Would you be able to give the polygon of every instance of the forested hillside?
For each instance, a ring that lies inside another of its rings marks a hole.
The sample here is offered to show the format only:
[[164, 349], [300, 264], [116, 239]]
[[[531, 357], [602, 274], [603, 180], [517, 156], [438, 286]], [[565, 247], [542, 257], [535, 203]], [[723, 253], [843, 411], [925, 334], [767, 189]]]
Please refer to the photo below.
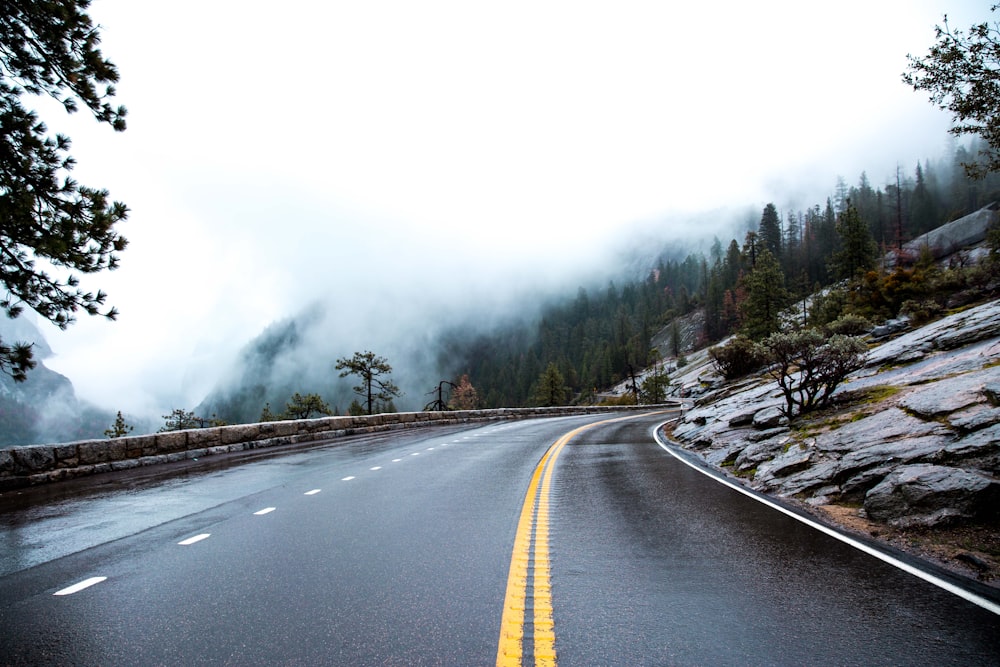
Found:
[[913, 238], [1000, 199], [1000, 174], [994, 173], [981, 180], [971, 179], [961, 165], [974, 160], [978, 147], [965, 148], [960, 145], [948, 159], [920, 164], [907, 174], [900, 168], [890, 182], [875, 186], [864, 172], [853, 186], [839, 178], [827, 199], [804, 210], [780, 210], [771, 202], [727, 243], [716, 237], [708, 253], [691, 253], [679, 258], [667, 243], [659, 259], [644, 278], [610, 284], [599, 290], [580, 288], [575, 297], [546, 306], [537, 321], [519, 323], [472, 338], [457, 329], [444, 337], [441, 353], [442, 366], [453, 368], [456, 376], [468, 375], [484, 407], [517, 406], [538, 403], [537, 385], [551, 363], [558, 369], [571, 400], [587, 401], [597, 392], [625, 379], [632, 370], [649, 366], [661, 352], [668, 356], [682, 354], [684, 341], [678, 331], [667, 330], [667, 350], [651, 349], [652, 336], [679, 317], [701, 308], [705, 317], [695, 345], [707, 345], [738, 331], [757, 339], [775, 329], [779, 311], [805, 296], [839, 281], [854, 279], [858, 288], [850, 294], [838, 290], [802, 317], [828, 321], [848, 310], [873, 319], [894, 317], [906, 301], [920, 303], [934, 288], [929, 270], [883, 267], [878, 258]]
[[[830, 291], [801, 316], [814, 324], [829, 321], [848, 311], [874, 320], [895, 316], [905, 304], [935, 310], [926, 298], [944, 280], [921, 268], [883, 267], [878, 258], [902, 243], [1000, 198], [1000, 175], [972, 181], [960, 165], [977, 152], [973, 148], [958, 147], [949, 159], [922, 163], [877, 186], [862, 172], [852, 186], [839, 178], [824, 201], [801, 210], [784, 210], [768, 202], [738, 224], [731, 224], [732, 238], [677, 241], [661, 236], [621, 262], [630, 268], [614, 271], [595, 266], [595, 274], [618, 276], [603, 285], [588, 284], [554, 296], [541, 289], [521, 302], [521, 312], [512, 316], [444, 313], [447, 304], [426, 304], [420, 331], [385, 322], [399, 340], [376, 345], [375, 353], [387, 356], [404, 394], [397, 404], [403, 410], [419, 409], [438, 397], [435, 389], [462, 386], [464, 398], [451, 407], [507, 407], [600, 400], [599, 394], [663, 357], [683, 357], [684, 350], [711, 344], [737, 331], [758, 339], [776, 329], [779, 311], [806, 295], [853, 278], [853, 288]], [[254, 421], [281, 410], [295, 393], [314, 394], [336, 413], [345, 414], [353, 397], [349, 379], [338, 378], [332, 364], [337, 357], [351, 354], [336, 333], [343, 313], [317, 306], [266, 330], [245, 348], [232, 372], [194, 411], [231, 423]]]

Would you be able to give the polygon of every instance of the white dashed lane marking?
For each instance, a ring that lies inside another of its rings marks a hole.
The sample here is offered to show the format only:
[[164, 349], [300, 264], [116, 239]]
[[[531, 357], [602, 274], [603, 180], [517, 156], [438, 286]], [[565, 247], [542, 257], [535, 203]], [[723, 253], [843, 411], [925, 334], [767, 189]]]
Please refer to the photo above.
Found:
[[53, 595], [58, 596], [62, 596], [74, 594], [98, 583], [105, 581], [108, 577], [99, 576], [101, 577], [92, 577], [73, 585], [55, 592]]
[[[100, 575], [100, 577], [92, 577], [57, 591], [52, 595], [59, 596], [71, 595], [104, 581], [108, 578]], [[203, 533], [184, 539], [176, 544], [183, 546], [190, 546], [206, 539], [212, 535], [208, 533]], [[267, 507], [253, 513], [256, 517], [274, 512], [277, 507]], [[451, 444], [459, 444], [463, 441], [479, 435], [466, 436], [459, 440], [455, 440], [450, 443], [444, 442], [438, 444], [439, 447], [445, 447]], [[321, 493], [321, 489], [317, 488], [305, 492], [304, 495], [311, 496]], [[356, 479], [354, 475], [342, 477], [342, 481], [350, 481]], [[368, 469], [374, 471], [382, 470], [382, 466], [374, 466]], [[394, 458], [391, 463], [403, 462], [403, 458]], [[421, 452], [412, 452], [409, 456], [419, 456]], [[425, 451], [433, 451], [436, 447], [430, 446]]]

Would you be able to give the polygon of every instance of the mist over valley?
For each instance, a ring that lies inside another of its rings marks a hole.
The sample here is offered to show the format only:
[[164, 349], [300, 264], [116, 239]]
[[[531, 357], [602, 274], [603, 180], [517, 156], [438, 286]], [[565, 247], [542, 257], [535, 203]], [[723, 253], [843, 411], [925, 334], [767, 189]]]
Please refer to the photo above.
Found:
[[[688, 344], [710, 343], [732, 324], [739, 293], [730, 242], [742, 253], [770, 203], [792, 248], [780, 261], [796, 295], [834, 278], [818, 256], [800, 256], [808, 237], [820, 254], [834, 253], [836, 219], [852, 199], [878, 244], [890, 244], [903, 217], [908, 239], [987, 201], [996, 183], [969, 184], [954, 175], [956, 161], [976, 148], [947, 137], [951, 119], [900, 79], [910, 53], [925, 53], [944, 10], [929, 3], [809, 5], [784, 1], [675, 8], [640, 2], [610, 11], [558, 2], [541, 11], [533, 4], [513, 2], [491, 11], [443, 1], [412, 8], [405, 3], [290, 5], [281, 14], [223, 3], [208, 9], [185, 0], [151, 24], [143, 8], [120, 0], [99, 0], [91, 8], [103, 50], [121, 70], [115, 98], [128, 105], [128, 132], [113, 135], [85, 114], [66, 114], [54, 100], [36, 100], [49, 130], [72, 136], [73, 176], [126, 202], [129, 214], [119, 227], [129, 242], [117, 271], [81, 276], [81, 290], [107, 294], [118, 321], [81, 316], [64, 330], [40, 320], [36, 342], [45, 388], [5, 391], [8, 442], [102, 436], [119, 411], [136, 432], [155, 431], [174, 410], [231, 422], [259, 419], [267, 407], [277, 415], [294, 394], [317, 394], [335, 413], [350, 410], [355, 379], [337, 377], [336, 360], [367, 349], [387, 360], [401, 392], [386, 409], [419, 410], [434, 398], [430, 391], [467, 374], [483, 406], [532, 403], [539, 375], [555, 364], [573, 401], [589, 401], [664, 350], [674, 319], [704, 312], [706, 330]], [[955, 26], [983, 19], [979, 3], [957, 1], [946, 9]], [[272, 54], [295, 54], [296, 68]], [[259, 48], [261, 34], [272, 40], [268, 53]]]

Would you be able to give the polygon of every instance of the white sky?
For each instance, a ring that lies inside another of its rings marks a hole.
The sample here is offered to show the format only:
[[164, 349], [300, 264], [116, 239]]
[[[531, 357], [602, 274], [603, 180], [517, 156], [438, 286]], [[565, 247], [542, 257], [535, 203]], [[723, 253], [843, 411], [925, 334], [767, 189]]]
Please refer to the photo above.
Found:
[[[46, 364], [71, 378], [80, 396], [112, 410], [154, 414], [197, 404], [235, 353], [266, 326], [324, 295], [343, 305], [345, 317], [377, 328], [387, 303], [411, 312], [448, 298], [489, 299], [507, 283], [523, 286], [564, 275], [572, 285], [615, 235], [654, 221], [668, 237], [712, 230], [684, 228], [684, 215], [731, 206], [809, 206], [831, 193], [838, 174], [853, 184], [864, 168], [875, 186], [886, 183], [899, 160], [906, 169], [943, 151], [949, 117], [899, 81], [909, 53], [925, 55], [944, 12], [961, 29], [988, 17], [987, 2], [883, 0], [720, 2], [472, 2], [181, 0], [157, 5], [131, 0], [96, 0], [90, 13], [103, 27], [103, 50], [122, 72], [117, 99], [129, 107], [129, 130], [118, 135], [81, 112], [70, 119], [46, 106], [48, 125], [71, 135], [81, 183], [106, 188], [132, 210], [121, 230], [130, 241], [119, 270], [84, 283], [105, 289], [122, 314], [115, 324], [84, 316], [66, 332], [46, 332], [56, 353]], [[331, 349], [330, 360], [355, 350]]]

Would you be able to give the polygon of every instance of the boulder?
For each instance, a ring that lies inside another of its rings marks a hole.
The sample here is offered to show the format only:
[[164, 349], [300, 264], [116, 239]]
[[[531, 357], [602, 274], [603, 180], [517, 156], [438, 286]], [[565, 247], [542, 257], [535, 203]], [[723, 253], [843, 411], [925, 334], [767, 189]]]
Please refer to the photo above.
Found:
[[1000, 406], [1000, 381], [987, 381], [984, 385], [983, 393], [990, 404], [994, 406]]
[[702, 458], [711, 465], [720, 467], [732, 463], [745, 446], [744, 442], [735, 442], [719, 448], [708, 451], [702, 455]]
[[942, 332], [934, 341], [937, 348], [943, 350], [950, 350], [969, 345], [973, 343], [1000, 335], [1000, 314], [994, 313], [992, 317], [980, 317], [958, 326], [950, 327]]
[[795, 443], [784, 452], [770, 460], [759, 464], [755, 478], [755, 482], [771, 485], [776, 478], [785, 477], [808, 467], [813, 457], [813, 451], [796, 443]]
[[746, 440], [750, 442], [759, 442], [781, 436], [789, 433], [790, 429], [785, 426], [776, 427], [761, 431], [755, 431], [747, 433]]
[[925, 385], [907, 395], [900, 401], [900, 405], [905, 409], [926, 419], [932, 419], [977, 404], [982, 398], [979, 391], [963, 387], [955, 387], [953, 382], [939, 381]]
[[951, 463], [972, 464], [976, 467], [994, 473], [1000, 473], [1000, 423], [974, 432], [946, 446], [944, 452], [946, 460]]
[[896, 462], [890, 462], [885, 465], [864, 469], [851, 476], [840, 484], [841, 500], [849, 502], [861, 502], [869, 490], [878, 484], [897, 467]]
[[695, 450], [710, 449], [715, 443], [710, 435], [702, 433], [694, 436], [688, 441], [689, 447]]
[[835, 485], [831, 485], [817, 489], [813, 493], [812, 497], [806, 500], [807, 505], [818, 506], [827, 505], [833, 502], [841, 496], [841, 488]]
[[873, 327], [871, 334], [874, 339], [881, 339], [904, 331], [908, 329], [910, 325], [908, 318], [904, 317], [903, 318], [887, 320], [884, 324]]
[[759, 410], [756, 408], [750, 408], [734, 414], [729, 417], [728, 424], [731, 427], [746, 426], [752, 424], [755, 416]]
[[752, 421], [753, 426], [758, 429], [769, 429], [788, 424], [788, 419], [779, 406], [770, 406], [757, 411], [754, 415]]
[[902, 245], [902, 254], [892, 250], [889, 255], [893, 263], [901, 257], [919, 258], [923, 252], [928, 252], [936, 259], [941, 259], [981, 242], [986, 238], [988, 231], [998, 218], [994, 203], [974, 212], [940, 226]]
[[788, 436], [769, 439], [751, 444], [741, 451], [737, 457], [734, 466], [736, 470], [741, 471], [751, 470], [761, 463], [769, 460], [782, 453], [789, 438]]
[[924, 436], [884, 442], [869, 440], [875, 444], [853, 450], [845, 454], [839, 461], [837, 475], [838, 479], [850, 478], [867, 469], [892, 465], [900, 465], [913, 462], [932, 462], [943, 457], [943, 453], [952, 439], [938, 435]]
[[820, 434], [816, 436], [817, 448], [822, 451], [831, 452], [850, 452], [863, 448], [870, 443], [885, 443], [903, 439], [909, 439], [932, 435], [947, 438], [953, 437], [952, 432], [943, 425], [937, 422], [921, 420], [897, 408], [889, 408], [855, 421], [848, 422], [839, 428]]
[[948, 414], [980, 404], [987, 404], [988, 388], [1000, 379], [1000, 365], [989, 368], [945, 378], [922, 385], [910, 391], [900, 402], [901, 407], [917, 415], [929, 419]]
[[831, 485], [830, 481], [836, 472], [837, 462], [833, 460], [822, 460], [813, 463], [800, 471], [792, 473], [785, 477], [755, 478], [754, 482], [755, 488], [768, 488], [773, 489], [783, 496], [792, 496], [809, 492], [819, 489], [828, 489]]
[[990, 513], [997, 514], [997, 502], [1000, 498], [1000, 484], [994, 479], [970, 470], [930, 464], [900, 466], [866, 494], [864, 508], [870, 518], [887, 522], [898, 527], [933, 526], [974, 518]]
[[877, 347], [868, 354], [868, 366], [880, 367], [889, 364], [916, 361], [935, 350], [952, 350], [979, 341], [984, 341], [1000, 335], [1000, 302], [993, 301], [949, 316], [909, 332]]
[[973, 431], [1000, 424], [1000, 408], [987, 403], [980, 403], [955, 412], [948, 416], [948, 422], [954, 427], [963, 431]]

